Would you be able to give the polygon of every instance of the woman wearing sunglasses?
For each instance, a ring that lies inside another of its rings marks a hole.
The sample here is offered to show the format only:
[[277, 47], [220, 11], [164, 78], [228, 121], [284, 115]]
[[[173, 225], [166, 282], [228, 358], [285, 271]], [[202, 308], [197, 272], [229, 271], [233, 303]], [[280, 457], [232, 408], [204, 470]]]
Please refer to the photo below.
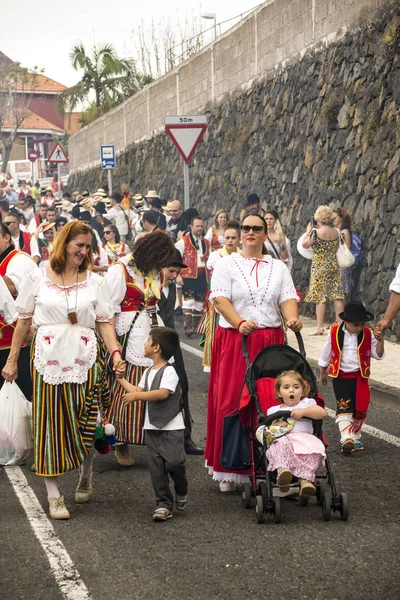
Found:
[[248, 481], [247, 471], [228, 472], [220, 463], [224, 417], [238, 411], [246, 368], [241, 345], [242, 335], [248, 336], [247, 343], [251, 362], [262, 348], [272, 344], [280, 344], [284, 342], [284, 335], [281, 324], [281, 312], [288, 328], [298, 332], [302, 327], [298, 314], [297, 295], [291, 276], [284, 262], [276, 260], [266, 253], [264, 245], [266, 240], [267, 226], [263, 217], [259, 215], [249, 215], [242, 221], [241, 230], [242, 254], [234, 253], [218, 261], [213, 272], [210, 296], [220, 314], [220, 319], [213, 344], [208, 401], [207, 440], [205, 453], [206, 465], [214, 480], [220, 481], [220, 490], [226, 492], [235, 490], [236, 484]]
[[111, 265], [118, 261], [129, 252], [129, 247], [125, 243], [121, 242], [119, 231], [115, 225], [108, 225], [104, 227], [104, 237], [105, 243], [103, 247], [108, 257], [109, 265]]

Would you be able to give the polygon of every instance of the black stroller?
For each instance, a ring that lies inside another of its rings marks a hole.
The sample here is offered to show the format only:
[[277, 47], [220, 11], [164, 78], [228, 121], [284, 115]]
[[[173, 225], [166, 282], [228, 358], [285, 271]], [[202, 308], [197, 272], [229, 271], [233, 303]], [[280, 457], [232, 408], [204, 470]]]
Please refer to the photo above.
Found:
[[[281, 506], [279, 489], [276, 484], [276, 473], [267, 471], [268, 462], [264, 448], [255, 437], [255, 431], [258, 425], [270, 425], [273, 421], [288, 414], [282, 411], [276, 412], [270, 417], [266, 417], [261, 407], [259, 396], [262, 392], [263, 384], [268, 382], [267, 378], [276, 378], [283, 370], [294, 370], [300, 373], [310, 386], [309, 396], [314, 398], [319, 405], [324, 406], [324, 402], [319, 394], [315, 377], [312, 369], [307, 362], [303, 340], [300, 333], [296, 333], [299, 351], [287, 345], [271, 345], [260, 351], [250, 365], [246, 337], [242, 337], [242, 348], [247, 367], [245, 381], [250, 397], [249, 407], [253, 415], [250, 425], [246, 428], [250, 438], [250, 457], [251, 469], [250, 482], [243, 485], [242, 502], [245, 508], [250, 508], [252, 504], [252, 498], [255, 498], [257, 522], [262, 524], [267, 513], [273, 515], [275, 522], [279, 523], [281, 519]], [[339, 512], [342, 520], [347, 521], [349, 514], [347, 495], [343, 493], [338, 493], [328, 455], [323, 472], [318, 473], [315, 482], [317, 503], [322, 507], [323, 518], [328, 522], [331, 518], [332, 512]], [[322, 430], [322, 421], [313, 420], [313, 426], [314, 434], [327, 446], [327, 442]], [[299, 491], [299, 481], [295, 482], [290, 485], [290, 490], [287, 495], [297, 495]], [[304, 505], [308, 504], [308, 498], [299, 498], [300, 503]]]

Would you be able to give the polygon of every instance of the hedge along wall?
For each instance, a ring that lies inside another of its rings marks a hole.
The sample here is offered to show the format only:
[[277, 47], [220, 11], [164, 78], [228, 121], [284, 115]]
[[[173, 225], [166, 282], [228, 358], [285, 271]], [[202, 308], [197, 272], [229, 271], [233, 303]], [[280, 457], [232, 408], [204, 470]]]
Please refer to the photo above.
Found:
[[[304, 230], [311, 214], [319, 204], [342, 205], [353, 214], [353, 226], [364, 242], [363, 267], [360, 284], [361, 297], [371, 311], [378, 315], [384, 311], [389, 296], [388, 287], [400, 257], [398, 249], [400, 218], [399, 182], [400, 142], [400, 44], [385, 40], [400, 22], [399, 1], [383, 8], [374, 23], [360, 25], [336, 42], [316, 48], [252, 85], [247, 91], [238, 90], [217, 105], [209, 103], [205, 109], [209, 119], [208, 129], [190, 167], [191, 202], [209, 221], [219, 208], [228, 209], [233, 217], [238, 217], [248, 192], [257, 192], [265, 205], [272, 205], [279, 211], [284, 228], [293, 245]], [[130, 146], [120, 156], [113, 182], [130, 183], [132, 194], [156, 188], [164, 198], [183, 198], [182, 164], [173, 145], [163, 132], [155, 136]], [[106, 183], [106, 174], [97, 167], [70, 174], [69, 187], [94, 189]], [[297, 285], [304, 293], [307, 289], [310, 264], [294, 252]], [[400, 340], [400, 319], [392, 327], [391, 334]], [[313, 305], [303, 305], [302, 312], [312, 314]]]

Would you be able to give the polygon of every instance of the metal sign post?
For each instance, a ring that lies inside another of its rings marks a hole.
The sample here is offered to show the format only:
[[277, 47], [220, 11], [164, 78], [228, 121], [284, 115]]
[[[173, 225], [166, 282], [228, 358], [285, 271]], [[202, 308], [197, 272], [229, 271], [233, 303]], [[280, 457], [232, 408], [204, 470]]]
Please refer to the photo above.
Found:
[[190, 206], [190, 198], [189, 177], [189, 164], [185, 162], [183, 164], [184, 166], [184, 170], [183, 168], [184, 174], [184, 210], [187, 210]]
[[189, 184], [189, 163], [195, 151], [197, 146], [202, 138], [207, 127], [207, 117], [203, 115], [195, 115], [191, 116], [183, 116], [165, 117], [165, 130], [173, 142], [181, 156], [184, 162], [184, 207], [186, 211], [190, 207]]
[[102, 145], [100, 148], [101, 169], [107, 169], [108, 192], [109, 196], [112, 194], [112, 169], [116, 168], [115, 145]]
[[61, 200], [63, 195], [61, 187], [61, 163], [68, 163], [68, 159], [65, 151], [61, 144], [57, 142], [50, 154], [48, 158], [48, 163], [57, 163], [58, 181], [58, 199]]
[[110, 196], [112, 193], [112, 172], [111, 168], [107, 168], [108, 189], [108, 195]]

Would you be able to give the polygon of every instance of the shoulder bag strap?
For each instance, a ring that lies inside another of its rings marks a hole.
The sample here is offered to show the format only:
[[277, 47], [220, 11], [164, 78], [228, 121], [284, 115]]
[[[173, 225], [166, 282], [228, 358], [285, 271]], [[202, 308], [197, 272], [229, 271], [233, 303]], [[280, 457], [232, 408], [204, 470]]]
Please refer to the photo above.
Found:
[[274, 253], [277, 259], [281, 260], [280, 255], [277, 253], [276, 248], [274, 244], [267, 234], [267, 238], [272, 247]]

